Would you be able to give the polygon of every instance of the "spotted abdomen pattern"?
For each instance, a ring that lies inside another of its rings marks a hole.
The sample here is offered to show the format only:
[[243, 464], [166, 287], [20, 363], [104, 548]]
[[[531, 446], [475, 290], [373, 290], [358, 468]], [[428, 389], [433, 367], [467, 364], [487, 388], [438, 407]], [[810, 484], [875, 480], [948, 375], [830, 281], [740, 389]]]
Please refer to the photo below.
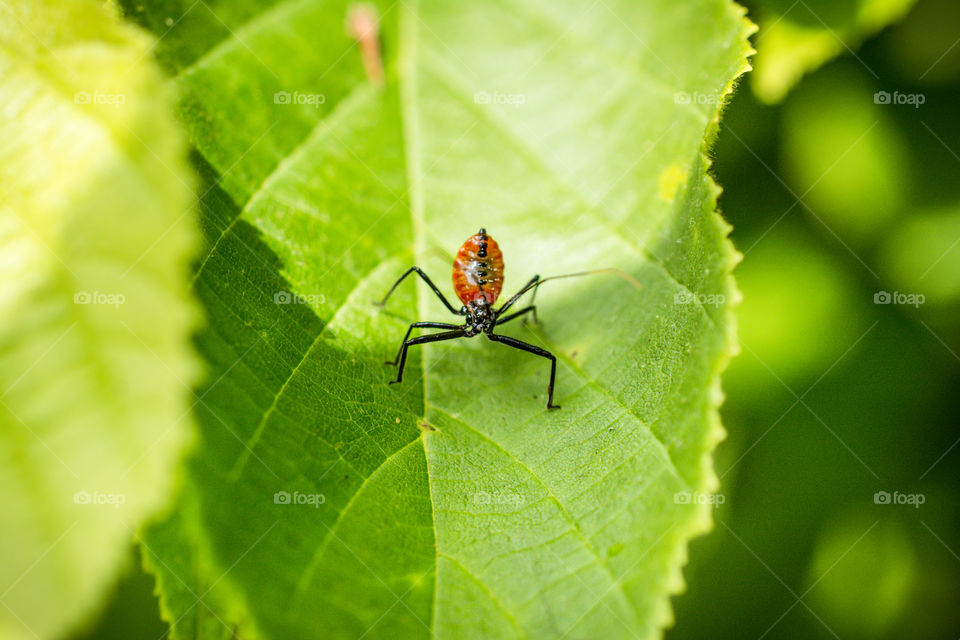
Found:
[[467, 240], [459, 250], [453, 264], [453, 285], [459, 299], [466, 304], [485, 298], [488, 304], [493, 305], [503, 289], [503, 258], [497, 243], [482, 228], [478, 233]]

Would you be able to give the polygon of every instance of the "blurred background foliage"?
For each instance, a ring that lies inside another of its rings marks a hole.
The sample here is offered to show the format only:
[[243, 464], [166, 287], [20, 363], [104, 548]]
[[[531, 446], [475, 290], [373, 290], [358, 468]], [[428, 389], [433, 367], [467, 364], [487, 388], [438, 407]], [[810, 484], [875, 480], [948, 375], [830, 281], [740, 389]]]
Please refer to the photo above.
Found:
[[[761, 28], [754, 38], [758, 67], [728, 106], [715, 152], [715, 171], [724, 191], [720, 204], [744, 259], [736, 274], [744, 297], [739, 316], [742, 350], [725, 377], [727, 441], [718, 449], [716, 463], [726, 501], [716, 512], [715, 532], [692, 543], [686, 593], [675, 599], [677, 623], [666, 638], [957, 638], [960, 631], [960, 487], [958, 481], [960, 406], [956, 392], [960, 361], [960, 125], [960, 4], [952, 0], [919, 0], [901, 20], [882, 30], [855, 17], [873, 11], [896, 14], [896, 2], [825, 2], [772, 0], [746, 3]], [[802, 24], [813, 41], [836, 53], [818, 63], [787, 92], [793, 77], [766, 78], [763, 63], [788, 54], [777, 30], [797, 33]], [[923, 505], [875, 504], [874, 493], [923, 494]], [[876, 293], [923, 294], [922, 305], [874, 304]]]
[[[691, 544], [686, 593], [675, 599], [677, 625], [665, 634], [669, 640], [709, 638], [958, 638], [960, 625], [960, 485], [958, 481], [960, 405], [956, 394], [960, 365], [960, 161], [960, 4], [953, 0], [770, 0], [745, 3], [761, 29], [755, 37], [756, 67], [728, 106], [714, 153], [714, 171], [724, 191], [720, 204], [745, 260], [736, 272], [744, 298], [740, 311], [741, 352], [725, 376], [727, 441], [718, 448], [716, 466], [726, 501], [717, 509], [715, 532]], [[140, 559], [131, 556], [130, 569], [96, 627], [79, 638], [160, 638], [166, 625], [158, 619], [151, 578], [139, 572]], [[875, 304], [875, 295], [881, 292], [924, 295], [923, 305]], [[874, 493], [923, 494], [923, 505], [875, 504]], [[921, 97], [921, 105], [886, 103], [878, 92]]]

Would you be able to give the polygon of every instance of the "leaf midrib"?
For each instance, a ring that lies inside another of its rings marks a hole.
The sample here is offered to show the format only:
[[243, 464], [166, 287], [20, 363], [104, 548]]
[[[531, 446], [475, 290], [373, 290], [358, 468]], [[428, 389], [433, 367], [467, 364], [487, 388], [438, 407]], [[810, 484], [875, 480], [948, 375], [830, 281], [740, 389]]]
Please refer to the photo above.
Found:
[[[404, 149], [404, 156], [412, 231], [414, 236], [414, 254], [416, 262], [422, 264], [424, 255], [426, 238], [423, 217], [422, 150], [420, 146], [420, 132], [416, 109], [417, 77], [416, 73], [417, 33], [416, 17], [412, 4], [419, 6], [418, 0], [409, 0], [410, 4], [401, 1], [398, 11], [398, 72], [400, 116]], [[439, 585], [439, 539], [433, 490], [433, 474], [430, 464], [431, 457], [428, 447], [426, 432], [422, 432], [419, 438], [422, 442], [431, 512], [431, 521], [434, 540], [433, 585], [429, 620], [427, 624], [431, 636], [435, 636], [435, 623], [437, 616]], [[423, 420], [427, 420], [429, 409], [427, 393], [427, 380], [426, 357], [420, 357], [421, 369], [420, 383], [422, 395]], [[417, 307], [422, 315], [425, 308], [425, 301], [420, 293], [421, 287], [416, 287]]]
[[[416, 106], [417, 81], [415, 55], [417, 48], [414, 8], [403, 2], [400, 9], [399, 41], [400, 52], [399, 69], [401, 120], [403, 126], [410, 209], [414, 239], [414, 253], [418, 263], [422, 263], [425, 238], [423, 216], [422, 156]], [[521, 467], [544, 488], [550, 498], [557, 506], [586, 550], [594, 557], [597, 566], [606, 573], [635, 625], [640, 625], [638, 615], [620, 581], [590, 542], [578, 522], [555, 494], [550, 486], [523, 461], [512, 454], [488, 435], [463, 420], [457, 420], [438, 407], [432, 407], [433, 410], [459, 422], [490, 443]], [[429, 433], [424, 432], [420, 439], [423, 443], [428, 480], [435, 549], [433, 595], [429, 628], [435, 633], [434, 622], [437, 618], [440, 552], [436, 516], [436, 503], [433, 497], [433, 475], [431, 471], [428, 443]], [[427, 396], [427, 377], [426, 358], [421, 356], [423, 407], [425, 421], [431, 410]], [[676, 468], [665, 446], [642, 420], [635, 416], [638, 421], [664, 450], [670, 468], [676, 473]], [[508, 612], [498, 600], [493, 601], [506, 612], [512, 625], [516, 628], [518, 623], [512, 612]], [[490, 594], [489, 586], [463, 567], [466, 572]], [[418, 308], [423, 312], [426, 304], [418, 288]], [[537, 166], [543, 167], [543, 163], [538, 160]], [[608, 396], [613, 396], [605, 389]]]

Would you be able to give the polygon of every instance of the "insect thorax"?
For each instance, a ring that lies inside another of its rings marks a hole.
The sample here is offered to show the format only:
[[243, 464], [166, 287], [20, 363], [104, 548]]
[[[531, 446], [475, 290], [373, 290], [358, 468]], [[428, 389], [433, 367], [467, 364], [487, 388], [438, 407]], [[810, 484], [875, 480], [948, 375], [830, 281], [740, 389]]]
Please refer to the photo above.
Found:
[[467, 305], [463, 307], [466, 317], [464, 329], [468, 338], [478, 334], [491, 332], [495, 324], [496, 318], [495, 311], [484, 298], [479, 299], [470, 301]]

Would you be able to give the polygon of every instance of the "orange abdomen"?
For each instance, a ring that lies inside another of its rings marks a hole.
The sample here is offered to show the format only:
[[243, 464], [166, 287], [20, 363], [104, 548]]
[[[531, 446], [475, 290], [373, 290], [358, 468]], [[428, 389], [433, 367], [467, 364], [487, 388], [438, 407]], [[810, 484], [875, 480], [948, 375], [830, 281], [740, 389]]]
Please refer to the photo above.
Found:
[[484, 298], [490, 305], [494, 304], [502, 290], [503, 282], [503, 258], [497, 243], [482, 228], [477, 234], [468, 239], [458, 251], [453, 264], [453, 285], [458, 298], [465, 304]]

